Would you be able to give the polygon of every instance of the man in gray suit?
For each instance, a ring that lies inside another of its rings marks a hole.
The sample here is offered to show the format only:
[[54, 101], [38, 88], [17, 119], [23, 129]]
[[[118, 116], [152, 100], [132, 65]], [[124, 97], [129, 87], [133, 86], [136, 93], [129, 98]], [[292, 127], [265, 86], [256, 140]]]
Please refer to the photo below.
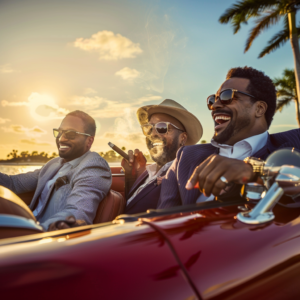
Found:
[[107, 162], [98, 154], [90, 151], [94, 139], [96, 128], [94, 119], [87, 114], [81, 111], [75, 111], [66, 115], [58, 129], [53, 129], [53, 131], [60, 157], [52, 159], [40, 169], [32, 172], [10, 176], [0, 173], [0, 185], [8, 188], [17, 194], [36, 190], [34, 196], [29, 206], [36, 218], [41, 224], [45, 230], [55, 230], [78, 226], [78, 222], [91, 224], [94, 218], [99, 204], [106, 196], [111, 186], [111, 172]]

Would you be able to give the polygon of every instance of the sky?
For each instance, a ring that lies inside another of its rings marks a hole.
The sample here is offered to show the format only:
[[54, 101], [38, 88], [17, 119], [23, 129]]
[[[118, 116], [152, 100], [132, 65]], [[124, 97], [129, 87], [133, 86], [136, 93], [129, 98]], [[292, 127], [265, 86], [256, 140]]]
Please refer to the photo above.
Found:
[[[140, 106], [160, 104], [164, 99], [172, 99], [178, 102], [197, 117], [202, 124], [204, 132], [201, 140], [210, 141], [214, 131], [213, 121], [206, 105], [207, 96], [216, 92], [224, 80], [229, 68], [241, 66], [251, 66], [264, 72], [271, 78], [280, 77], [285, 68], [293, 68], [294, 63], [290, 42], [264, 58], [258, 59], [258, 55], [273, 35], [281, 29], [281, 23], [265, 31], [257, 38], [248, 52], [244, 55], [244, 46], [252, 23], [242, 26], [241, 31], [234, 35], [231, 25], [220, 24], [217, 19], [236, 1], [226, 0], [203, 1], [153, 0], [50, 0], [0, 0], [0, 139], [0, 159], [6, 158], [13, 148], [19, 151], [58, 152], [51, 129], [59, 127], [62, 119], [68, 112], [79, 109], [88, 113], [96, 120], [97, 131], [92, 150], [97, 152], [109, 150], [108, 142], [130, 149], [146, 150], [145, 139], [136, 118], [136, 111]], [[274, 133], [297, 128], [294, 105], [292, 104], [280, 113], [276, 113], [269, 132]]]

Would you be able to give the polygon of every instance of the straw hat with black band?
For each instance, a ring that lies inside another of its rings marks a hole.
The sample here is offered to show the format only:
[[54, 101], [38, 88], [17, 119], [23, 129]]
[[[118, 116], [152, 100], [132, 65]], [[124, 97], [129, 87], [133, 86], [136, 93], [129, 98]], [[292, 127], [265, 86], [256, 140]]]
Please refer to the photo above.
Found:
[[188, 111], [181, 105], [175, 101], [170, 99], [165, 99], [163, 102], [157, 105], [150, 105], [141, 107], [137, 111], [137, 117], [141, 125], [149, 122], [149, 116], [157, 113], [161, 113], [169, 115], [175, 118], [182, 123], [187, 133], [188, 137], [186, 145], [194, 145], [199, 141], [202, 136], [203, 132], [202, 126], [200, 122], [193, 114]]

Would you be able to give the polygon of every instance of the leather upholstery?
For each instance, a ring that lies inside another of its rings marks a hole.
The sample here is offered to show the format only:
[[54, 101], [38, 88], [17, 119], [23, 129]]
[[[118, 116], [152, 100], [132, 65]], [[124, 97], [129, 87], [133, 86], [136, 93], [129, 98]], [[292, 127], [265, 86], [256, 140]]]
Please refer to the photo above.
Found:
[[116, 217], [124, 212], [125, 208], [126, 202], [124, 198], [120, 193], [113, 190], [110, 190], [106, 197], [103, 199], [99, 205], [95, 218], [93, 222], [94, 224], [113, 221]]

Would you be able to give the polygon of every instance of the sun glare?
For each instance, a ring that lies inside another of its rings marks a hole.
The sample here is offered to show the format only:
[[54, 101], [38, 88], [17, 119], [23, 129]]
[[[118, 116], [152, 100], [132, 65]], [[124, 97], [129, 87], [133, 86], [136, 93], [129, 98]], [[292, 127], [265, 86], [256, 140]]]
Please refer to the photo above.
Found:
[[30, 113], [33, 118], [38, 121], [42, 121], [54, 119], [62, 119], [68, 112], [65, 108], [60, 108], [53, 98], [51, 96], [47, 95], [42, 95], [38, 93], [32, 93], [28, 98], [29, 103], [29, 107]]

